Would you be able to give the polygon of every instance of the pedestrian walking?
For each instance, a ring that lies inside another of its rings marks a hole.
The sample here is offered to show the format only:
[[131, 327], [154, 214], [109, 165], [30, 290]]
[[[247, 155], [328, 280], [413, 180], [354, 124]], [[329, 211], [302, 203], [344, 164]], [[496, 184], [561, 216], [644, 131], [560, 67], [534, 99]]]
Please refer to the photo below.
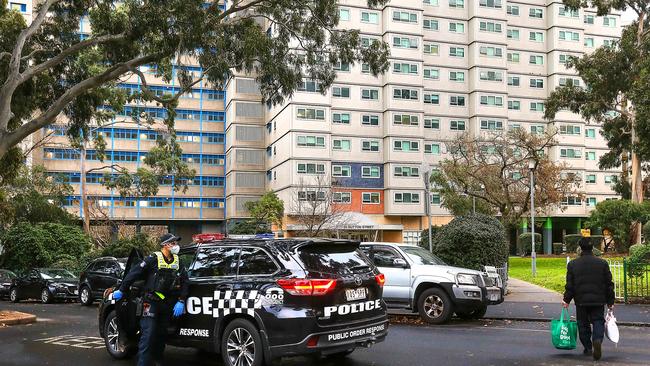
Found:
[[172, 316], [179, 317], [184, 313], [185, 303], [188, 291], [186, 271], [180, 271], [180, 263], [178, 255], [180, 248], [178, 244], [181, 238], [168, 233], [160, 238], [161, 250], [145, 258], [140, 264], [133, 267], [121, 283], [120, 288], [112, 294], [114, 299], [119, 300], [123, 297], [123, 293], [137, 280], [145, 280], [145, 288], [140, 325], [141, 329], [137, 366], [161, 365], [164, 351], [168, 325]]
[[608, 263], [604, 260], [593, 255], [593, 246], [589, 237], [584, 237], [579, 240], [579, 245], [582, 251], [579, 258], [572, 260], [567, 267], [566, 283], [563, 301], [563, 307], [567, 308], [572, 300], [575, 301], [579, 338], [584, 348], [583, 354], [592, 355], [594, 360], [599, 360], [602, 355], [602, 345], [605, 329], [604, 308], [606, 304], [609, 309], [613, 309], [615, 297], [614, 285]]

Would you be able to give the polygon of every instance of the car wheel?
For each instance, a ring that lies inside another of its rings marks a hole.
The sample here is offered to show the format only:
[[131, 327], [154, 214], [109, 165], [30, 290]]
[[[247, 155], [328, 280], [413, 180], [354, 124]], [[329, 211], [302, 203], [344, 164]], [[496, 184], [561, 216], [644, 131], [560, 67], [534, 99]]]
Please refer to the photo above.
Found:
[[10, 293], [10, 301], [14, 303], [18, 303], [20, 301], [20, 297], [19, 299], [17, 288], [13, 287], [15, 288], [11, 288]]
[[439, 288], [431, 288], [424, 291], [420, 296], [418, 300], [418, 308], [420, 316], [424, 322], [435, 324], [442, 324], [448, 322], [454, 312], [453, 309], [453, 305], [449, 297], [445, 292], [445, 291]]
[[41, 294], [41, 300], [43, 304], [48, 304], [52, 302], [52, 296], [50, 292], [47, 288], [43, 288]]
[[257, 329], [250, 321], [243, 319], [236, 319], [228, 324], [221, 338], [221, 350], [223, 361], [225, 366], [259, 366], [263, 365], [264, 359], [264, 353], [261, 338]]
[[474, 309], [470, 311], [462, 311], [456, 312], [456, 314], [459, 318], [468, 320], [471, 319], [482, 319], [485, 314], [487, 310], [487, 305], [483, 305], [478, 308]]
[[80, 291], [79, 292], [79, 301], [82, 305], [87, 306], [89, 306], [93, 304], [94, 300], [92, 296], [92, 294], [88, 286], [82, 286]]
[[133, 344], [125, 344], [123, 339], [120, 339], [120, 333], [118, 327], [116, 312], [113, 310], [107, 316], [104, 323], [104, 343], [109, 354], [116, 359], [126, 359], [134, 356], [137, 349]]

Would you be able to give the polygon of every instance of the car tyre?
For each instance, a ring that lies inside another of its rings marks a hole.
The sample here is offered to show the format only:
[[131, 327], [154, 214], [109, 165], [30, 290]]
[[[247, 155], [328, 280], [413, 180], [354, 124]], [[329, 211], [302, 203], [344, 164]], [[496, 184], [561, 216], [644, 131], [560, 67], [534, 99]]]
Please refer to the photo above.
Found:
[[49, 290], [47, 288], [43, 288], [41, 294], [41, 300], [43, 304], [48, 304], [52, 303], [53, 299], [53, 297]]
[[91, 306], [93, 304], [94, 300], [91, 292], [88, 286], [82, 286], [79, 292], [79, 296], [78, 301], [79, 301], [81, 305], [87, 306]]
[[484, 317], [486, 313], [487, 309], [487, 305], [483, 305], [478, 308], [474, 309], [470, 311], [462, 312], [456, 312], [456, 314], [459, 318], [468, 320], [471, 319], [480, 319]]
[[259, 332], [255, 326], [248, 320], [239, 318], [234, 320], [227, 325], [221, 338], [221, 350], [224, 366], [262, 366], [264, 363], [264, 353], [262, 341]]
[[418, 299], [418, 308], [420, 316], [424, 322], [435, 324], [443, 324], [449, 321], [454, 312], [453, 309], [453, 305], [449, 297], [444, 290], [437, 288], [430, 288], [421, 293]]
[[131, 344], [123, 344], [122, 339], [121, 341], [118, 327], [116, 311], [112, 310], [107, 316], [104, 323], [104, 343], [109, 354], [116, 359], [128, 359], [135, 355], [137, 349], [135, 345]]
[[12, 287], [10, 291], [10, 295], [9, 297], [11, 302], [16, 303], [17, 303], [21, 300], [20, 299], [18, 295], [18, 291], [16, 287]]

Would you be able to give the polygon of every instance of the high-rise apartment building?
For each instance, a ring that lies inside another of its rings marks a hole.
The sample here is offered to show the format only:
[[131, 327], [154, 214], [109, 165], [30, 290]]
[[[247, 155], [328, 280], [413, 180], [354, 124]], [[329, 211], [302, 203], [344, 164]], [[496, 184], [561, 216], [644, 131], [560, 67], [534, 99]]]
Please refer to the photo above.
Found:
[[[434, 168], [449, 155], [445, 142], [462, 133], [478, 134], [520, 128], [536, 133], [552, 127], [559, 131], [559, 145], [549, 152], [554, 158], [569, 165], [583, 180], [584, 200], [579, 197], [566, 197], [563, 209], [544, 219], [545, 243], [561, 240], [561, 234], [574, 232], [596, 203], [616, 196], [611, 188], [618, 172], [598, 170], [598, 158], [608, 150], [597, 126], [587, 124], [577, 115], [561, 111], [553, 122], [543, 120], [544, 100], [556, 86], [571, 82], [584, 85], [565, 65], [568, 56], [579, 56], [620, 37], [622, 20], [617, 12], [600, 18], [593, 10], [567, 10], [560, 1], [444, 0], [393, 0], [381, 9], [369, 9], [365, 0], [340, 0], [340, 29], [360, 29], [365, 45], [380, 39], [392, 46], [389, 71], [374, 78], [365, 65], [339, 64], [336, 83], [323, 95], [318, 84], [308, 79], [286, 103], [271, 107], [263, 105], [255, 79], [248, 75], [236, 75], [221, 92], [200, 86], [180, 102], [177, 124], [185, 158], [198, 172], [186, 193], [173, 192], [168, 184], [162, 186], [158, 196], [145, 199], [123, 198], [97, 184], [100, 176], [92, 172], [87, 176], [89, 193], [110, 216], [132, 222], [170, 224], [191, 232], [222, 230], [248, 215], [244, 204], [272, 189], [284, 200], [287, 216], [283, 230], [289, 237], [301, 229], [292, 216], [296, 203], [310, 198], [315, 186], [335, 180], [336, 192], [333, 196], [336, 206], [350, 212], [335, 227], [337, 236], [361, 239], [415, 242], [426, 225], [423, 171]], [[159, 133], [121, 122], [127, 116], [117, 116], [114, 125], [96, 132], [106, 136], [108, 162], [136, 169]], [[79, 154], [73, 150], [52, 145], [36, 151], [33, 159], [54, 172], [66, 173], [76, 193], [69, 199], [70, 210], [79, 212]], [[451, 219], [438, 194], [431, 192], [430, 199], [434, 224], [446, 223]], [[150, 70], [144, 70], [153, 89], [163, 92], [175, 87], [156, 79]], [[140, 81], [135, 77], [119, 86], [132, 90], [139, 89]], [[62, 138], [62, 126], [51, 128], [53, 143]], [[86, 157], [91, 168], [101, 166], [89, 150]], [[160, 117], [163, 111], [144, 105], [151, 116]], [[88, 32], [88, 23], [81, 22], [81, 34]]]

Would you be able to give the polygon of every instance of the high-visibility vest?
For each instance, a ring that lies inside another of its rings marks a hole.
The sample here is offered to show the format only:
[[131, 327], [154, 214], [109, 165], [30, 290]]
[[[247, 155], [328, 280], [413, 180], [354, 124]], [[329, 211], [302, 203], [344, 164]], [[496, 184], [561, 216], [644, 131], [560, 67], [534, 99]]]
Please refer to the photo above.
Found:
[[174, 254], [172, 263], [167, 263], [164, 258], [164, 256], [162, 252], [155, 252], [156, 258], [157, 256], [157, 261], [158, 269], [170, 269], [178, 271], [180, 267], [179, 263], [179, 259], [178, 255]]

